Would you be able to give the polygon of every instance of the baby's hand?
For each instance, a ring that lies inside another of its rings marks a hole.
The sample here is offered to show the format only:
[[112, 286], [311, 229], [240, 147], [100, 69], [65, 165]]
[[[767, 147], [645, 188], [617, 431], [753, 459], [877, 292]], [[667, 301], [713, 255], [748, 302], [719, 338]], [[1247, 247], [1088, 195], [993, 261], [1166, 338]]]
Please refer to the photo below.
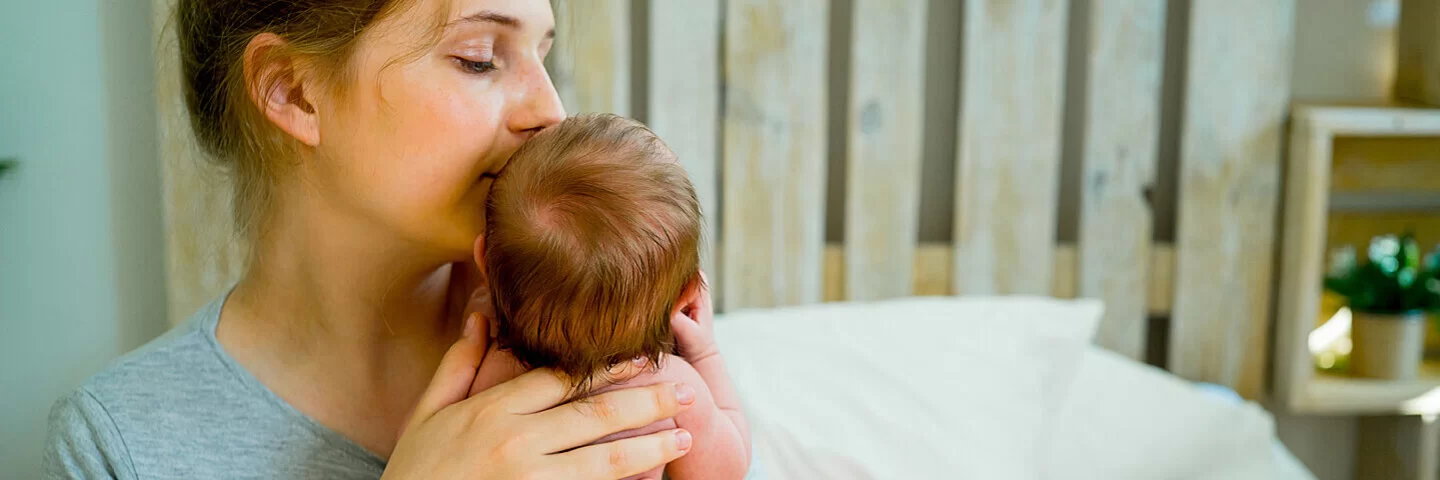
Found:
[[701, 280], [696, 288], [691, 289], [681, 298], [678, 310], [671, 320], [672, 326], [679, 348], [681, 357], [693, 364], [719, 353], [714, 339], [713, 326], [713, 309], [706, 276], [701, 272]]

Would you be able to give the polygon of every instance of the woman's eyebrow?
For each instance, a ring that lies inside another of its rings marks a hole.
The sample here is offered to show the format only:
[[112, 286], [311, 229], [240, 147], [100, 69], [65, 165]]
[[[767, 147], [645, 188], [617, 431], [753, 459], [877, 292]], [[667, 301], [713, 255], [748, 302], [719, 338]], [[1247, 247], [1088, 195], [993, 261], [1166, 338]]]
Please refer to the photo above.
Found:
[[[486, 23], [499, 25], [518, 30], [523, 28], [524, 24], [521, 20], [515, 17], [489, 10], [482, 10], [482, 11], [463, 17], [451, 23], [451, 25], [458, 23]], [[546, 32], [546, 38], [553, 38], [555, 33], [553, 28]]]

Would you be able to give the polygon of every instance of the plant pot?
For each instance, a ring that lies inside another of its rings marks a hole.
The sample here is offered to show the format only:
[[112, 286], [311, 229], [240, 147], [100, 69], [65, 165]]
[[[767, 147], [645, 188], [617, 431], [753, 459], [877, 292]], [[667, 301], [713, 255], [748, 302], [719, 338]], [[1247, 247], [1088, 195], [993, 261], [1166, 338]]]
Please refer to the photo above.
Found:
[[1363, 377], [1393, 379], [1414, 379], [1423, 358], [1427, 325], [1424, 314], [1420, 312], [1401, 314], [1381, 314], [1362, 312], [1353, 312], [1351, 333], [1352, 349], [1350, 364], [1352, 374]]
[[1426, 359], [1436, 358], [1440, 358], [1440, 323], [1436, 323], [1438, 319], [1430, 314], [1425, 315], [1426, 328], [1425, 352], [1424, 355]]

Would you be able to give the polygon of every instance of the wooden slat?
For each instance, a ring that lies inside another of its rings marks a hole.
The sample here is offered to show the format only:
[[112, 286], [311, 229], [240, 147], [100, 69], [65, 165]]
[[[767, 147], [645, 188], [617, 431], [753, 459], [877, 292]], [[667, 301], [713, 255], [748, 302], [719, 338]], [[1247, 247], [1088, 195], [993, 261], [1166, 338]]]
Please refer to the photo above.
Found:
[[159, 141], [164, 189], [164, 220], [169, 322], [173, 325], [183, 321], [200, 308], [223, 293], [240, 278], [246, 256], [246, 245], [236, 236], [231, 214], [231, 183], [222, 171], [211, 167], [191, 131], [182, 89], [178, 47], [175, 39], [174, 24], [167, 15], [173, 10], [174, 0], [154, 0], [156, 45], [155, 72]]
[[722, 305], [728, 310], [745, 307], [763, 307], [816, 302], [821, 300], [823, 235], [826, 96], [826, 49], [829, 4], [827, 0], [732, 0], [727, 2], [725, 37], [725, 84], [722, 243]]
[[[913, 276], [909, 282], [916, 296], [942, 296], [953, 295], [950, 287], [953, 246], [941, 243], [920, 243], [913, 260]], [[1148, 289], [1147, 316], [1165, 316], [1169, 314], [1174, 252], [1170, 244], [1155, 244], [1149, 248], [1149, 271], [1146, 276], [1152, 280]], [[847, 249], [838, 244], [828, 244], [824, 249], [823, 286], [823, 301], [828, 302], [848, 301], [844, 293]], [[1075, 271], [1076, 266], [1076, 247], [1072, 245], [1055, 245], [1054, 250], [1054, 271], [1059, 272]], [[1073, 277], [1057, 277], [1049, 295], [1059, 298], [1076, 298], [1076, 285]]]
[[854, 5], [847, 140], [848, 144], [845, 236], [846, 240], [847, 298], [851, 300], [873, 300], [911, 295], [912, 263], [902, 259], [914, 258], [918, 233], [920, 172], [923, 140], [924, 62], [927, 0], [855, 0]]
[[720, 81], [720, 0], [651, 0], [650, 5], [650, 22], [647, 118], [649, 125], [677, 155], [687, 171], [698, 195], [704, 220], [705, 241], [701, 249], [702, 268], [708, 273], [712, 283], [718, 282], [714, 244], [718, 236], [718, 164]]
[[1043, 294], [1050, 291], [1052, 282], [1052, 248], [1055, 238], [1057, 190], [1068, 0], [966, 0], [965, 7], [961, 81], [956, 198], [954, 288], [961, 294]]
[[1137, 360], [1145, 358], [1147, 321], [1146, 313], [1148, 260], [1152, 234], [1152, 213], [1147, 194], [1155, 179], [1160, 106], [1160, 87], [1164, 48], [1165, 3], [1152, 0], [1102, 0], [1089, 3], [1088, 50], [1086, 61], [1085, 118], [1082, 135], [1083, 161], [1080, 198], [1078, 280], [1079, 296], [1103, 299], [1107, 308], [1096, 334], [1097, 344]]
[[631, 49], [630, 12], [631, 0], [552, 0], [558, 34], [547, 60], [547, 67], [559, 96], [568, 113], [604, 112], [628, 115], [630, 108], [630, 67]]
[[1227, 385], [1248, 398], [1258, 398], [1264, 388], [1275, 215], [1279, 191], [1279, 147], [1289, 92], [1294, 0], [1215, 0], [1192, 3], [1178, 198], [1176, 296], [1171, 326], [1169, 368], [1180, 376]]

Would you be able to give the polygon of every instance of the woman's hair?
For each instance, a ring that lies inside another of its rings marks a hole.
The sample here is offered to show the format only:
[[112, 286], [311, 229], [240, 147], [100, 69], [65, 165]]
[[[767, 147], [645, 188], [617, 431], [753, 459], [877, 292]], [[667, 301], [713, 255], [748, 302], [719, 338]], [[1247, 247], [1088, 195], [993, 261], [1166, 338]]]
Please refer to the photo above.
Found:
[[254, 235], [272, 193], [274, 182], [295, 148], [293, 138], [280, 131], [267, 119], [251, 97], [257, 92], [268, 92], [283, 78], [262, 77], [252, 65], [248, 72], [244, 65], [245, 52], [252, 39], [263, 33], [273, 33], [286, 41], [282, 51], [269, 51], [269, 55], [293, 55], [304, 60], [332, 92], [346, 85], [346, 68], [359, 35], [378, 19], [393, 12], [405, 0], [178, 0], [174, 13], [185, 99], [192, 127], [200, 146], [232, 177], [234, 189], [234, 221], [242, 235]]
[[701, 214], [693, 187], [675, 156], [653, 132], [639, 122], [608, 114], [590, 114], [570, 118], [543, 131], [524, 144], [500, 173], [488, 198], [483, 258], [477, 259], [490, 281], [497, 323], [496, 342], [529, 368], [554, 368], [572, 378], [572, 395], [586, 391], [591, 374], [603, 373], [611, 366], [642, 356], [658, 366], [662, 353], [675, 353], [669, 317], [686, 288], [698, 287]]

